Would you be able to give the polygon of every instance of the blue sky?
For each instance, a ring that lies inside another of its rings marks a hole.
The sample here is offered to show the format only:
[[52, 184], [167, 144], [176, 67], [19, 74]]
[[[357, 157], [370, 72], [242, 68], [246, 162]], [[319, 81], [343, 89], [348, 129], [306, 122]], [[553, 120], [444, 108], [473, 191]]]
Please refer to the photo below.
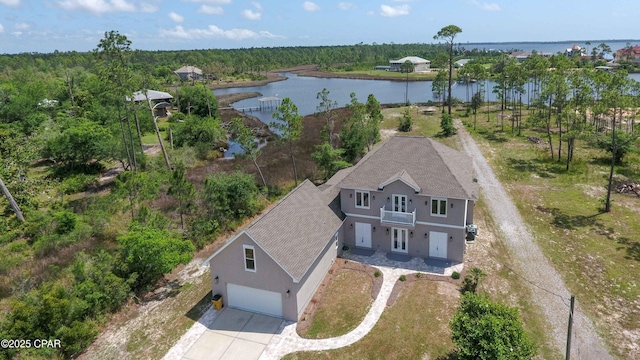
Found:
[[116, 30], [130, 38], [133, 49], [160, 50], [324, 45], [346, 45], [360, 43], [433, 43], [433, 35], [444, 26], [456, 23], [463, 31], [456, 40], [463, 42], [549, 41], [619, 39], [640, 38], [640, 33], [635, 16], [640, 13], [640, 0], [613, 0], [606, 2], [591, 0], [393, 0], [307, 1], [285, 0], [5, 0], [0, 0], [0, 53], [71, 51], [91, 51], [107, 31]]

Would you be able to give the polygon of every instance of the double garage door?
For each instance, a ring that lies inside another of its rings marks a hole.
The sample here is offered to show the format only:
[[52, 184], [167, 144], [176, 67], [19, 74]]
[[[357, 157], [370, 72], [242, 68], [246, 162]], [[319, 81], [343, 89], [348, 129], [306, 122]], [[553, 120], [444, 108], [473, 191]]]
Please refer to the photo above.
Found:
[[282, 317], [283, 313], [282, 306], [282, 295], [279, 293], [233, 284], [227, 284], [227, 289], [228, 303], [229, 307], [260, 313], [276, 317]]

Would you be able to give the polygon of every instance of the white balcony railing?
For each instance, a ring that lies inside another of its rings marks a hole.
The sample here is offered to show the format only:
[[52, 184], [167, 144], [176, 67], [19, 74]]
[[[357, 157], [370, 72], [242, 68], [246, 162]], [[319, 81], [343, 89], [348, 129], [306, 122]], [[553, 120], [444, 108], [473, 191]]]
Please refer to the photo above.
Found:
[[416, 215], [416, 211], [414, 208], [413, 212], [399, 212], [386, 210], [384, 206], [380, 208], [380, 219], [381, 223], [395, 224], [400, 225], [411, 226], [415, 226]]

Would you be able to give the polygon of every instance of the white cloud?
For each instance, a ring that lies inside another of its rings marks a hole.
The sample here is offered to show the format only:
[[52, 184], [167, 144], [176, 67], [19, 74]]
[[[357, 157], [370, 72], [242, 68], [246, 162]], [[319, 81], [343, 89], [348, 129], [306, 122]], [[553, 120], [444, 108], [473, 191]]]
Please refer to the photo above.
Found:
[[225, 4], [229, 4], [233, 1], [231, 0], [182, 0], [185, 1], [194, 2], [198, 3], [215, 4], [223, 5]]
[[1, 35], [4, 31], [4, 27], [0, 22], [0, 33]]
[[202, 5], [197, 11], [199, 13], [207, 14], [212, 15], [219, 15], [224, 13], [224, 11], [222, 7], [218, 6]]
[[258, 2], [256, 1], [252, 1], [253, 6], [259, 11], [262, 11], [263, 9], [262, 5]]
[[243, 17], [250, 20], [260, 20], [262, 14], [259, 12], [255, 12], [249, 9], [245, 9], [243, 12]]
[[410, 6], [405, 4], [405, 5], [394, 6], [382, 5], [381, 6], [381, 10], [380, 15], [384, 16], [385, 17], [395, 17], [409, 14]]
[[353, 3], [345, 2], [341, 2], [339, 3], [338, 4], [338, 8], [342, 10], [348, 10], [355, 9], [356, 7]]
[[154, 13], [158, 11], [159, 11], [159, 9], [157, 5], [146, 3], [141, 3], [140, 6], [140, 11], [146, 13]]
[[312, 2], [308, 1], [305, 1], [303, 4], [303, 9], [307, 11], [312, 12], [319, 11], [320, 9], [320, 7], [316, 4]]
[[17, 29], [15, 30], [23, 31], [21, 30], [26, 30], [30, 29], [31, 26], [27, 23], [17, 23], [13, 26]]
[[501, 11], [501, 7], [496, 3], [480, 3], [479, 1], [475, 0], [471, 0], [471, 3], [478, 7], [478, 8], [489, 11]]
[[136, 10], [135, 6], [125, 0], [107, 0], [109, 1], [101, 0], [63, 0], [56, 3], [62, 8], [68, 10], [72, 10], [87, 11], [98, 15], [103, 13], [112, 12], [135, 12]]
[[172, 29], [164, 30], [160, 30], [160, 34], [166, 37], [170, 37], [189, 40], [196, 39], [221, 38], [235, 40], [255, 39], [262, 38], [285, 38], [282, 36], [275, 35], [267, 31], [261, 31], [257, 32], [247, 29], [236, 29], [224, 30], [214, 25], [210, 25], [204, 29], [185, 29], [181, 26], [177, 26]]
[[170, 12], [168, 15], [174, 22], [178, 22], [179, 23], [184, 21], [184, 17], [174, 12]]
[[20, 4], [21, 0], [0, 0], [0, 4], [12, 7], [16, 7]]

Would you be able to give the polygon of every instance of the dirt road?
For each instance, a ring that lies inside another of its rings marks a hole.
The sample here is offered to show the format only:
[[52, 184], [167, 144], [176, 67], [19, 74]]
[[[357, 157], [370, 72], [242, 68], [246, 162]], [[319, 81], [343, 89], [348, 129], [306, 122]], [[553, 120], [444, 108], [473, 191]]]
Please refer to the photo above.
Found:
[[[458, 132], [463, 151], [473, 158], [475, 172], [491, 215], [501, 231], [504, 240], [514, 257], [514, 263], [519, 264], [521, 274], [525, 274], [532, 282], [530, 286], [532, 291], [534, 303], [541, 308], [550, 326], [551, 337], [558, 349], [564, 354], [566, 345], [570, 293], [567, 289], [561, 277], [545, 258], [508, 194], [500, 183], [475, 142], [461, 123], [457, 121]], [[591, 321], [584, 315], [577, 300], [574, 316], [573, 334], [571, 352], [571, 359], [598, 360], [614, 359], [607, 350], [602, 340], [597, 334]]]

